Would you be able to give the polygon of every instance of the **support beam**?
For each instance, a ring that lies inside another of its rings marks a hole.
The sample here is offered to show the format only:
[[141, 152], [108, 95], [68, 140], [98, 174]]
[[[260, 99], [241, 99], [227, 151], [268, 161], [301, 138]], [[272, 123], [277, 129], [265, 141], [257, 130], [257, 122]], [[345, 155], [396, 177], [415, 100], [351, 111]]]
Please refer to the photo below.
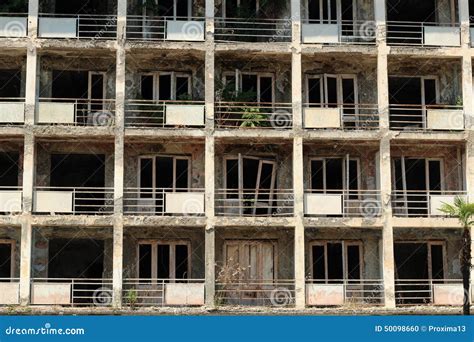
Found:
[[374, 7], [376, 27], [376, 39], [379, 46], [381, 45], [385, 45], [386, 43], [387, 28], [386, 21], [386, 0], [374, 0]]
[[390, 121], [389, 116], [389, 91], [388, 62], [388, 49], [386, 45], [381, 45], [378, 47], [377, 68], [377, 87], [379, 118], [380, 126], [381, 130], [385, 132], [389, 130]]
[[205, 283], [206, 305], [212, 308], [215, 306], [216, 263], [215, 256], [215, 207], [214, 203], [215, 199], [215, 138], [211, 136], [207, 136], [205, 144], [205, 212], [207, 219], [207, 224], [205, 228]]
[[463, 102], [463, 106], [465, 118], [465, 129], [473, 129], [474, 125], [473, 92], [473, 86], [472, 63], [472, 59], [471, 52], [467, 49], [463, 51], [462, 64], [462, 87], [463, 97], [462, 95]]
[[461, 44], [463, 48], [470, 48], [470, 25], [469, 4], [469, 0], [458, 0], [459, 14], [459, 20], [461, 27]]
[[295, 303], [297, 308], [302, 309], [305, 307], [305, 242], [304, 215], [304, 182], [303, 159], [303, 139], [300, 137], [295, 137], [293, 145], [293, 171], [295, 223], [294, 238], [294, 257], [295, 279]]
[[37, 38], [38, 34], [38, 22], [39, 4], [39, 0], [29, 0], [28, 3], [28, 38], [33, 39]]
[[29, 218], [25, 217], [22, 220], [21, 230], [20, 255], [20, 305], [25, 306], [30, 304], [31, 284], [31, 262], [32, 240], [32, 226]]

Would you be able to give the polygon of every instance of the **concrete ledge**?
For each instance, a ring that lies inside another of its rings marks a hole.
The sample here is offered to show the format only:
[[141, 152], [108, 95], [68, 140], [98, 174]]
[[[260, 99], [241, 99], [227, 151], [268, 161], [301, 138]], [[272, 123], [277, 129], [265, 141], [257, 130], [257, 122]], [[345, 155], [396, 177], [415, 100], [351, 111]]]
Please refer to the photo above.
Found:
[[193, 128], [188, 129], [164, 128], [125, 128], [125, 138], [133, 140], [135, 138], [139, 139], [141, 143], [145, 139], [166, 138], [179, 138], [188, 137], [192, 138], [195, 137], [200, 138], [204, 138], [206, 135], [204, 128], [192, 129]]
[[81, 50], [87, 54], [92, 51], [89, 49], [109, 50], [116, 51], [116, 40], [96, 39], [79, 39], [75, 38], [47, 39], [38, 38], [35, 42], [38, 49], [45, 51], [59, 51], [64, 52], [68, 50], [74, 51]]
[[421, 56], [425, 58], [432, 58], [455, 57], [462, 57], [463, 53], [462, 48], [458, 47], [451, 47], [453, 48], [445, 47], [435, 47], [397, 46], [389, 46], [389, 55], [412, 56]]
[[302, 44], [301, 47], [303, 55], [308, 54], [319, 54], [324, 53], [333, 54], [337, 53], [346, 54], [360, 54], [376, 56], [378, 52], [376, 45], [362, 44], [335, 44], [331, 45], [327, 44]]
[[169, 227], [190, 227], [199, 229], [206, 226], [206, 217], [196, 216], [181, 217], [177, 216], [138, 216], [124, 215], [123, 220], [124, 226], [133, 227], [147, 227], [151, 226], [155, 227], [159, 229], [164, 226]]
[[0, 126], [0, 134], [2, 137], [2, 138], [10, 136], [23, 136], [25, 132], [25, 129], [23, 125], [14, 126], [4, 125], [5, 126]]
[[216, 226], [225, 227], [246, 228], [251, 227], [274, 228], [286, 227], [293, 228], [295, 225], [295, 219], [292, 217], [222, 217], [220, 216], [215, 218]]
[[205, 42], [187, 42], [165, 41], [146, 41], [132, 40], [128, 40], [125, 44], [125, 48], [127, 51], [140, 50], [145, 50], [143, 51], [152, 50], [175, 50], [180, 51], [185, 50], [206, 51], [206, 47]]
[[291, 54], [291, 43], [279, 43], [275, 42], [271, 43], [257, 42], [215, 42], [215, 48], [216, 54], [233, 52], [239, 53], [243, 52], [262, 53], [272, 53]]
[[46, 227], [54, 227], [61, 228], [76, 227], [78, 226], [86, 228], [91, 228], [108, 226], [112, 227], [114, 222], [113, 216], [109, 215], [46, 215], [42, 216], [38, 215], [33, 215], [31, 222], [33, 226]]
[[263, 129], [243, 129], [227, 130], [221, 129], [215, 131], [214, 136], [217, 138], [231, 138], [239, 139], [237, 138], [252, 139], [270, 139], [274, 138], [281, 139], [292, 139], [294, 135], [292, 129], [285, 130]]
[[418, 143], [420, 140], [431, 141], [457, 141], [462, 142], [467, 140], [468, 136], [467, 131], [451, 132], [416, 132], [396, 131], [392, 131], [392, 141], [402, 140], [407, 141], [412, 140], [416, 140]]
[[33, 131], [36, 136], [40, 138], [45, 137], [61, 138], [82, 137], [104, 137], [113, 138], [115, 135], [113, 127], [99, 127], [95, 126], [85, 127], [62, 125], [36, 125], [33, 127]]
[[350, 130], [346, 131], [342, 130], [312, 130], [306, 129], [303, 133], [303, 139], [308, 140], [312, 140], [316, 141], [323, 140], [351, 140], [349, 141], [358, 140], [368, 141], [367, 140], [377, 141], [381, 139], [383, 135], [379, 130], [354, 131]]
[[350, 218], [338, 218], [316, 217], [304, 217], [304, 224], [305, 228], [361, 228], [365, 229], [369, 228], [380, 229], [383, 227], [383, 222], [382, 218], [378, 217], [374, 218], [356, 218], [358, 217]]
[[6, 227], [17, 226], [21, 226], [22, 222], [22, 216], [20, 215], [0, 215], [0, 227]]
[[446, 228], [461, 229], [461, 226], [456, 218], [442, 218], [444, 217], [435, 218], [409, 217], [411, 218], [399, 217], [394, 217], [392, 221], [393, 221], [393, 228], [411, 228], [415, 229], [420, 228], [435, 228], [444, 229]]

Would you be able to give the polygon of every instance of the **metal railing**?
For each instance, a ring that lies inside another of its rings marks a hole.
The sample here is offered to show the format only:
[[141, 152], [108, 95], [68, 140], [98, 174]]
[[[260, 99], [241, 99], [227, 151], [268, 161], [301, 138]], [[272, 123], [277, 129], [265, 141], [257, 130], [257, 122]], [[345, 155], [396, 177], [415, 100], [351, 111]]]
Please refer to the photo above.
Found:
[[55, 124], [81, 126], [99, 126], [106, 127], [115, 125], [115, 100], [111, 99], [78, 99], [56, 98], [39, 98], [39, 106], [37, 110], [36, 120], [38, 124]]
[[340, 129], [353, 130], [374, 130], [379, 128], [379, 118], [380, 118], [378, 106], [377, 104], [347, 104], [325, 103], [304, 103], [305, 116], [305, 128], [311, 128], [306, 122], [311, 119], [306, 113], [310, 113], [312, 108], [317, 111], [321, 110], [321, 114], [324, 115], [319, 121], [324, 122], [326, 115], [323, 114], [325, 109], [331, 110], [338, 109], [340, 117]]
[[43, 305], [88, 306], [108, 306], [112, 305], [113, 297], [112, 279], [104, 278], [105, 279], [67, 278], [32, 278], [31, 283], [33, 296], [32, 297], [32, 305]]
[[[183, 300], [183, 304], [178, 304], [167, 302], [166, 297], [166, 288], [167, 284], [204, 284], [205, 280], [203, 279], [160, 279], [128, 278], [123, 280], [122, 298], [123, 304], [130, 307], [141, 306], [162, 306], [181, 305], [185, 305], [186, 300]], [[182, 297], [186, 297], [185, 292]]]
[[391, 200], [392, 204], [393, 215], [400, 217], [440, 217], [449, 216], [439, 211], [444, 202], [452, 204], [452, 201], [457, 197], [467, 198], [468, 196], [467, 191], [458, 191], [444, 190], [438, 191], [416, 190], [396, 190], [392, 192]]
[[37, 214], [60, 214], [83, 215], [109, 215], [113, 213], [114, 207], [114, 188], [99, 187], [56, 187], [38, 186], [34, 188], [35, 193], [34, 200], [34, 208], [33, 212]]
[[239, 189], [217, 189], [215, 196], [215, 211], [217, 216], [228, 216], [251, 217], [287, 217], [293, 215], [294, 207], [294, 194], [292, 189]]
[[18, 214], [22, 212], [22, 186], [0, 186], [0, 193], [2, 197], [2, 202], [0, 205], [0, 215], [7, 215]]
[[[82, 14], [62, 14], [40, 13], [39, 16], [39, 31], [40, 37], [46, 37], [41, 35], [42, 30], [41, 26], [42, 19], [68, 19], [75, 20], [75, 38], [72, 34], [72, 28], [68, 27], [68, 31], [64, 38], [71, 38], [101, 40], [115, 40], [117, 37], [117, 15], [104, 15]], [[61, 33], [55, 32], [54, 37], [58, 39], [62, 37]]]
[[[325, 298], [315, 298], [315, 303], [306, 303], [309, 305], [318, 305], [318, 300], [322, 299], [329, 306], [331, 295], [334, 295], [334, 304], [336, 305], [342, 301], [345, 305], [349, 305], [353, 304], [358, 305], [384, 305], [384, 291], [383, 280], [379, 279], [334, 279], [328, 280], [308, 279], [305, 285], [313, 285], [316, 287], [321, 284], [321, 293], [325, 294]], [[340, 286], [342, 290], [342, 298], [338, 298], [341, 293], [337, 291], [335, 293], [331, 293], [337, 286]], [[330, 286], [329, 290], [325, 292], [325, 286]], [[308, 288], [308, 295], [312, 295], [311, 294]]]
[[[205, 215], [203, 210], [201, 213], [201, 209], [204, 209], [204, 202], [199, 199], [191, 195], [196, 194], [204, 194], [204, 189], [198, 188], [185, 188], [181, 189], [159, 188], [124, 188], [124, 214], [131, 215], [172, 216], [170, 215], [191, 216]], [[178, 208], [169, 208], [167, 205], [167, 195], [180, 195], [184, 196], [178, 199], [179, 203]], [[185, 198], [186, 194], [190, 194], [189, 198]]]
[[[127, 100], [125, 104], [125, 127], [157, 128], [156, 127], [164, 128], [162, 127], [175, 127], [179, 126], [182, 127], [187, 125], [178, 125], [173, 122], [172, 118], [167, 117], [167, 109], [170, 106], [183, 106], [184, 109], [193, 106], [204, 106], [204, 101], [190, 101], [170, 100], [166, 101], [152, 100]], [[203, 114], [204, 112], [200, 110], [199, 115]], [[194, 124], [187, 126], [196, 126]], [[204, 118], [202, 118], [202, 122], [204, 122]], [[203, 124], [198, 126], [203, 126]]]
[[217, 127], [222, 128], [255, 128], [278, 129], [287, 129], [292, 127], [293, 124], [292, 103], [269, 103], [247, 102], [216, 102], [215, 107], [215, 118]]
[[359, 217], [371, 218], [381, 216], [382, 212], [381, 194], [379, 190], [339, 190], [309, 189], [305, 191], [305, 216], [310, 216]]
[[391, 21], [387, 21], [387, 43], [390, 45], [404, 45], [423, 46], [427, 46], [425, 37], [426, 39], [425, 31], [430, 28], [436, 27], [443, 28], [450, 28], [457, 29], [457, 33], [460, 34], [460, 23], [448, 23], [426, 22]]
[[[335, 36], [337, 43], [335, 44], [375, 44], [376, 40], [376, 22], [373, 20], [325, 20], [303, 19], [301, 24], [305, 25], [312, 24], [333, 26], [337, 25], [337, 37]], [[331, 30], [325, 30], [325, 36], [334, 32]], [[304, 42], [304, 28], [302, 31]], [[322, 25], [320, 29], [324, 29]]]
[[[460, 111], [464, 110], [462, 105], [449, 105], [445, 104], [425, 105], [392, 104], [389, 106], [390, 128], [396, 130], [428, 130], [430, 129], [428, 121], [428, 111], [433, 110]], [[445, 127], [448, 131], [450, 127], [464, 127], [464, 116], [459, 116], [449, 117], [448, 121], [454, 121], [452, 122], [448, 122], [449, 127]]]
[[127, 15], [127, 31], [126, 36], [128, 40], [155, 41], [163, 41], [169, 39], [167, 32], [168, 23], [178, 21], [187, 22], [182, 26], [182, 31], [183, 40], [195, 40], [196, 37], [205, 34], [201, 32], [202, 28], [197, 22], [205, 22], [205, 17], [182, 17], [160, 16]]
[[220, 305], [264, 306], [290, 307], [295, 305], [295, 281], [292, 279], [275, 279], [273, 280], [245, 280], [234, 282], [216, 282], [216, 302]]
[[292, 23], [291, 18], [281, 19], [242, 18], [215, 18], [215, 32], [214, 36], [216, 41], [245, 42], [259, 42], [263, 43], [282, 42], [290, 42], [292, 37]]
[[[456, 285], [462, 287], [462, 279], [395, 279], [395, 290], [396, 304], [401, 306], [406, 305], [438, 304], [435, 294], [437, 286], [450, 285]], [[452, 303], [448, 305], [462, 305], [463, 297], [459, 297], [459, 293], [447, 291], [447, 296], [444, 292], [442, 302], [445, 304], [450, 301]]]

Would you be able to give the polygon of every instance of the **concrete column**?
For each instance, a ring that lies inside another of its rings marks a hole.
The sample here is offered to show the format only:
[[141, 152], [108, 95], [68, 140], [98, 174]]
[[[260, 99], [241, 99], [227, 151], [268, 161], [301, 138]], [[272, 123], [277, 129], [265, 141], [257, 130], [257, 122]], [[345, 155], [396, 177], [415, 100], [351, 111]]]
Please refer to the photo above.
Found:
[[302, 104], [302, 66], [301, 43], [301, 12], [300, 1], [296, 0], [292, 0], [291, 3], [292, 29], [292, 97], [293, 122], [293, 126], [296, 131], [301, 130], [303, 125]]
[[215, 214], [214, 209], [215, 187], [215, 138], [212, 136], [207, 136], [205, 144], [205, 211], [207, 222], [205, 229], [205, 283], [206, 305], [213, 308], [215, 305], [215, 270], [216, 266], [215, 253]]
[[28, 43], [27, 51], [26, 70], [25, 95], [25, 123], [27, 127], [34, 125], [35, 121], [36, 99], [38, 91], [37, 90], [38, 85], [37, 82], [37, 78], [39, 59], [36, 48], [33, 43]]
[[383, 137], [380, 143], [380, 156], [379, 160], [382, 207], [383, 230], [382, 233], [382, 267], [384, 291], [385, 307], [390, 308], [395, 308], [395, 271], [394, 248], [393, 227], [391, 201], [391, 164], [390, 141], [389, 137]]
[[214, 0], [206, 0], [206, 39], [205, 46], [206, 44], [205, 63], [205, 106], [206, 114], [205, 127], [208, 132], [212, 133], [214, 126], [214, 112], [215, 90], [215, 81], [214, 77], [215, 65], [215, 55], [214, 32]]
[[377, 43], [380, 45], [385, 45], [386, 43], [386, 32], [387, 28], [386, 21], [386, 0], [374, 0], [374, 8], [376, 27], [376, 33]]
[[[464, 167], [465, 167], [466, 186], [466, 190], [468, 194], [469, 200], [471, 203], [474, 202], [474, 133], [472, 130], [468, 132], [468, 137], [466, 145], [465, 159], [465, 163]], [[474, 255], [472, 251], [474, 251], [474, 230], [471, 229], [471, 252], [472, 256], [471, 262], [474, 266]], [[470, 276], [471, 284], [474, 284], [474, 269], [471, 268]]]
[[465, 129], [473, 129], [474, 125], [473, 97], [473, 86], [472, 63], [472, 58], [471, 53], [468, 48], [463, 50], [462, 65], [462, 76], [463, 106], [465, 118]]
[[295, 235], [294, 246], [295, 250], [294, 255], [295, 281], [295, 301], [296, 307], [301, 309], [305, 307], [305, 240], [304, 217], [304, 182], [303, 159], [303, 139], [300, 137], [295, 137], [293, 145], [293, 174], [294, 196], [294, 206], [295, 226], [294, 237]]
[[458, 0], [459, 14], [459, 19], [461, 27], [461, 44], [463, 48], [470, 48], [470, 29], [469, 6], [469, 0]]
[[378, 49], [377, 64], [377, 83], [378, 105], [380, 124], [381, 130], [387, 131], [389, 128], [389, 99], [388, 76], [388, 47], [385, 45], [379, 45]]
[[31, 283], [31, 262], [32, 240], [32, 227], [30, 219], [23, 217], [22, 220], [21, 230], [20, 255], [20, 305], [26, 306], [30, 303]]
[[28, 31], [28, 38], [33, 39], [37, 38], [38, 34], [38, 22], [39, 4], [39, 0], [29, 0], [28, 3], [28, 28], [27, 33]]
[[126, 52], [124, 47], [125, 39], [126, 26], [127, 4], [126, 0], [119, 0], [117, 10], [117, 44], [116, 67], [116, 84], [115, 125], [114, 158], [114, 214], [113, 237], [113, 307], [122, 307], [123, 262], [123, 231], [124, 227], [123, 220], [123, 204], [124, 182], [124, 134], [126, 87]]

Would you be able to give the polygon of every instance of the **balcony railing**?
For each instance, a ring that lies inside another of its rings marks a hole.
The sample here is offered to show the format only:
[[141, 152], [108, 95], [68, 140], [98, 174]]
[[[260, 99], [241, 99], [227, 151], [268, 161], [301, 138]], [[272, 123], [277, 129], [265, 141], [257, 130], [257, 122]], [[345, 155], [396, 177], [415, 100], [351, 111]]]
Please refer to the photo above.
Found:
[[123, 280], [123, 291], [122, 296], [124, 305], [131, 307], [140, 306], [199, 306], [204, 305], [205, 301], [204, 292], [204, 279], [145, 279], [132, 278]]
[[93, 215], [109, 215], [113, 213], [114, 207], [114, 188], [73, 187], [35, 187], [34, 196], [34, 207], [33, 212], [37, 214], [48, 214]]
[[126, 188], [124, 192], [124, 214], [130, 215], [173, 216], [200, 216], [204, 215], [204, 189], [193, 189], [189, 188], [185, 189], [144, 188]]
[[5, 38], [19, 38], [27, 36], [27, 25], [28, 27], [27, 19], [28, 15], [25, 13], [0, 13], [0, 37]]
[[379, 112], [377, 104], [334, 104], [324, 103], [322, 104], [306, 103], [303, 108], [304, 122], [304, 127], [310, 129], [335, 129], [358, 130], [373, 130], [379, 128]]
[[437, 305], [460, 306], [464, 303], [464, 291], [461, 279], [397, 279], [395, 282], [395, 288], [396, 304], [401, 306], [404, 305], [415, 305], [430, 304]]
[[22, 212], [22, 186], [0, 186], [0, 214], [7, 215], [18, 214]]
[[108, 306], [112, 305], [113, 294], [112, 287], [112, 279], [93, 279], [71, 278], [34, 278], [31, 282], [31, 291], [32, 295], [31, 302], [32, 305], [54, 305], [77, 306]]
[[463, 106], [455, 105], [417, 105], [393, 104], [389, 106], [390, 116], [390, 128], [396, 130], [464, 130], [464, 117]]
[[13, 278], [9, 277], [7, 278], [0, 278], [0, 286], [1, 290], [0, 299], [0, 305], [20, 305], [20, 287], [19, 278]]
[[218, 128], [254, 128], [277, 129], [287, 129], [292, 127], [293, 124], [292, 103], [263, 103], [241, 102], [217, 102], [215, 108], [216, 124]]
[[392, 207], [394, 216], [405, 217], [442, 217], [447, 215], [439, 210], [444, 203], [453, 204], [457, 196], [467, 199], [468, 195], [466, 191], [446, 191], [448, 190], [439, 191], [406, 190], [407, 191], [392, 191]]
[[152, 41], [204, 41], [205, 37], [205, 18], [201, 17], [159, 17], [147, 16], [129, 15], [127, 18], [127, 39], [131, 40]]
[[387, 43], [391, 45], [403, 45], [426, 46], [444, 46], [459, 47], [461, 42], [460, 39], [460, 27], [459, 23], [446, 23], [424, 22], [413, 22], [389, 21], [387, 24]]
[[313, 279], [306, 282], [306, 304], [312, 306], [338, 306], [355, 304], [358, 305], [382, 305], [384, 302], [384, 291], [383, 280], [377, 279], [363, 279], [323, 280], [317, 280]]
[[205, 107], [203, 101], [164, 101], [142, 100], [128, 100], [125, 105], [125, 125], [128, 127], [155, 128], [170, 127], [202, 127], [205, 123]]
[[293, 215], [294, 205], [294, 195], [292, 189], [261, 189], [257, 190], [253, 189], [218, 189], [215, 195], [215, 210], [217, 216], [228, 216], [251, 217], [287, 217]]
[[382, 211], [380, 190], [305, 190], [305, 216], [342, 217], [360, 217], [371, 218], [381, 216]]
[[216, 282], [216, 300], [219, 305], [234, 305], [257, 306], [267, 306], [290, 307], [295, 305], [295, 282], [293, 279], [287, 280], [260, 280], [256, 279], [254, 280], [247, 280], [232, 282]]
[[36, 121], [38, 124], [57, 125], [89, 126], [113, 126], [115, 119], [115, 100], [103, 99], [77, 99], [55, 98], [41, 98], [39, 101], [36, 116]]
[[115, 40], [117, 36], [117, 16], [113, 15], [102, 15], [80, 14], [73, 15], [67, 14], [49, 14], [45, 13], [39, 15], [39, 19], [38, 36], [41, 38], [68, 38], [102, 40], [104, 39]]
[[0, 126], [17, 125], [23, 125], [25, 120], [25, 99], [21, 97], [16, 97], [12, 98], [0, 98]]
[[291, 18], [282, 19], [238, 18], [215, 18], [215, 40], [218, 41], [243, 42], [260, 42], [264, 43], [279, 42], [290, 42], [292, 37], [292, 23]]
[[372, 20], [338, 20], [318, 20], [304, 19], [302, 25], [302, 42], [305, 43], [328, 44], [375, 44], [376, 40], [376, 23]]

